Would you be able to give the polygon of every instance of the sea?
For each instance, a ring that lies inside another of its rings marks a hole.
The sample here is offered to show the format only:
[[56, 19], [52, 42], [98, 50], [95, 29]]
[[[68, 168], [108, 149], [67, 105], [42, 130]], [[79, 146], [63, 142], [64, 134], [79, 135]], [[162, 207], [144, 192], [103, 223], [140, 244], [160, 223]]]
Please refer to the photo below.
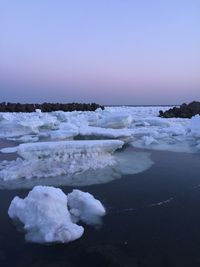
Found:
[[[69, 243], [36, 244], [26, 241], [23, 228], [19, 229], [8, 215], [8, 209], [12, 200], [16, 196], [23, 198], [29, 193], [30, 188], [0, 188], [0, 267], [200, 267], [200, 153], [192, 153], [161, 151], [155, 149], [130, 146], [129, 151], [149, 154], [153, 164], [149, 167], [140, 172], [132, 174], [122, 174], [119, 179], [114, 179], [105, 183], [93, 184], [85, 186], [65, 186], [61, 184], [59, 188], [66, 194], [76, 188], [94, 195], [96, 199], [100, 200], [106, 210], [106, 214], [102, 219], [102, 224], [95, 227], [82, 224], [85, 229], [84, 234], [81, 238]], [[0, 148], [17, 145], [17, 143], [1, 138], [0, 143]], [[0, 161], [16, 159], [16, 155], [0, 153]], [[143, 119], [143, 113], [138, 113]]]
[[[85, 225], [85, 233], [79, 240], [66, 244], [50, 244], [44, 245], [25, 242], [23, 231], [17, 231], [7, 213], [11, 200], [16, 196], [25, 197], [30, 190], [0, 190], [0, 267], [7, 267], [54, 267], [68, 267], [81, 267], [85, 266], [98, 267], [114, 266], [147, 267], [177, 267], [200, 266], [200, 174], [200, 155], [196, 154], [154, 151], [150, 151], [154, 163], [151, 168], [141, 173], [132, 175], [125, 175], [120, 179], [104, 184], [85, 186], [78, 188], [84, 191], [88, 191], [101, 201], [106, 208], [106, 214], [100, 227], [95, 228]], [[71, 192], [72, 187], [66, 186], [60, 188], [66, 193]]]

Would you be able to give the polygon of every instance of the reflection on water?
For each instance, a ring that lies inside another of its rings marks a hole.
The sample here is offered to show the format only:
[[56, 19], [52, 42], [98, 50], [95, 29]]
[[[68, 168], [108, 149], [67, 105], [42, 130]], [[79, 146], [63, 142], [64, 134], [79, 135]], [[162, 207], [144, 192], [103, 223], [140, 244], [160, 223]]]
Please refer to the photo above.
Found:
[[[81, 190], [88, 191], [103, 203], [107, 210], [107, 214], [104, 218], [102, 228], [94, 229], [89, 226], [85, 226], [86, 230], [82, 238], [72, 243], [61, 245], [38, 245], [24, 242], [24, 233], [17, 232], [7, 215], [7, 210], [13, 197], [17, 195], [23, 197], [27, 195], [28, 190], [0, 190], [0, 197], [0, 266], [34, 267], [47, 266], [99, 267], [115, 266], [162, 267], [177, 267], [200, 266], [200, 214], [199, 210], [200, 204], [200, 156], [192, 154], [161, 152], [152, 151], [151, 156], [155, 164], [147, 170], [136, 174], [122, 175], [122, 179], [118, 179], [106, 184], [83, 186]], [[74, 188], [70, 186], [64, 186], [60, 188], [67, 194]]]

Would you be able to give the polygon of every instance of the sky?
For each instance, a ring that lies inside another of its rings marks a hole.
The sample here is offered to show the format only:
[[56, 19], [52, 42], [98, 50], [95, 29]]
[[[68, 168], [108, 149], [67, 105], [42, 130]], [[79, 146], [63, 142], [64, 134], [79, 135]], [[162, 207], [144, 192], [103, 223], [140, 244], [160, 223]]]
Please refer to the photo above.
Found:
[[0, 0], [0, 101], [19, 102], [96, 102], [102, 104], [127, 104], [131, 105], [174, 104], [187, 103], [193, 100], [200, 100], [200, 0], [194, 0], [59, 0]]

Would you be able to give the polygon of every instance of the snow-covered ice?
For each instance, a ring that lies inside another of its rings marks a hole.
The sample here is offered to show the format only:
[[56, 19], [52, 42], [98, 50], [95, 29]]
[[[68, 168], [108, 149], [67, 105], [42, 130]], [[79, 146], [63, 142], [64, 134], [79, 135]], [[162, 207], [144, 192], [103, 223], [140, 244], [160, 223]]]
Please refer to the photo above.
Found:
[[28, 134], [39, 134], [40, 131], [50, 129], [57, 129], [59, 124], [59, 122], [56, 117], [56, 116], [53, 115], [48, 113], [35, 112], [33, 113], [0, 113], [0, 125], [1, 129], [0, 134], [0, 138], [18, 137], [21, 136]]
[[[63, 185], [72, 186], [85, 186], [89, 185], [107, 183], [120, 178], [124, 175], [131, 175], [139, 173], [144, 171], [150, 168], [154, 162], [151, 159], [151, 154], [148, 152], [132, 151], [132, 149], [127, 149], [124, 151], [115, 152], [112, 156], [112, 163], [114, 164], [107, 165], [103, 168], [93, 169], [89, 169], [79, 173], [70, 173], [63, 175], [56, 175], [56, 169], [60, 164], [54, 163], [50, 160], [46, 163], [46, 177], [41, 175], [42, 173], [41, 164], [37, 162], [32, 166], [30, 163], [24, 166], [22, 161], [20, 159], [9, 164], [9, 162], [5, 161], [0, 164], [0, 169], [3, 170], [1, 174], [3, 179], [0, 179], [0, 188], [14, 189], [19, 188], [31, 188], [36, 185], [42, 185], [65, 186]], [[30, 172], [30, 171], [34, 170], [42, 176], [33, 179]], [[13, 175], [15, 179], [9, 179]], [[48, 171], [47, 166], [50, 166]], [[26, 179], [20, 177], [26, 177]], [[104, 155], [105, 161], [106, 159]], [[78, 168], [77, 166], [74, 167]]]
[[39, 137], [38, 136], [30, 135], [24, 135], [20, 137], [11, 138], [13, 137], [7, 138], [7, 139], [12, 141], [23, 142], [25, 143], [28, 142], [26, 143], [31, 142], [35, 142], [39, 141]]
[[[33, 185], [38, 184], [39, 182], [49, 184], [49, 177], [56, 177], [51, 182], [52, 184], [81, 185], [86, 185], [103, 182], [107, 182], [120, 177], [124, 174], [132, 174], [148, 169], [152, 164], [149, 155], [144, 152], [134, 152], [134, 148], [154, 150], [165, 150], [177, 152], [200, 153], [200, 116], [196, 116], [190, 119], [176, 118], [158, 118], [159, 110], [166, 110], [170, 107], [135, 107], [121, 106], [119, 107], [107, 107], [103, 110], [99, 109], [94, 112], [83, 112], [79, 111], [69, 112], [60, 111], [48, 113], [43, 113], [39, 111], [32, 113], [0, 113], [0, 138], [5, 139], [13, 140], [20, 144], [16, 147], [12, 148], [5, 148], [0, 151], [3, 153], [12, 153], [17, 152], [18, 158], [14, 161], [0, 162], [0, 182], [5, 181], [17, 180], [19, 178], [24, 178], [29, 179], [35, 177], [39, 178]], [[123, 147], [125, 148], [118, 152], [113, 152], [118, 148]], [[126, 151], [129, 146], [132, 146], [132, 151]], [[24, 184], [30, 185], [32, 183], [24, 181]]]
[[71, 193], [67, 195], [61, 190], [57, 188], [45, 186], [36, 186], [29, 192], [28, 196], [23, 199], [16, 196], [11, 203], [8, 212], [10, 218], [23, 224], [26, 233], [25, 237], [27, 241], [41, 243], [59, 242], [64, 243], [70, 242], [79, 238], [83, 235], [85, 229], [81, 226], [75, 223], [80, 220], [91, 224], [91, 218], [96, 217], [100, 217], [105, 215], [105, 210], [100, 201], [96, 200], [91, 194], [83, 192], [79, 190], [75, 190]]
[[75, 221], [80, 220], [86, 223], [86, 224], [93, 225], [99, 224], [99, 218], [100, 218], [105, 215], [105, 209], [99, 200], [96, 200], [91, 194], [83, 192], [79, 190], [73, 190], [73, 192], [68, 194], [68, 204], [70, 213], [75, 217]]
[[16, 152], [20, 156], [16, 160], [5, 163], [2, 167], [0, 163], [0, 179], [6, 181], [21, 178], [29, 179], [35, 177], [53, 177], [66, 174], [76, 174], [81, 173], [87, 170], [92, 170], [101, 169], [107, 166], [114, 165], [115, 162], [112, 153], [117, 149], [122, 147], [124, 143], [119, 140], [92, 140], [88, 141], [77, 141], [43, 142], [21, 144], [17, 147], [5, 148], [1, 149], [1, 152], [6, 153], [11, 153]]
[[98, 137], [96, 138], [101, 137], [108, 138], [119, 139], [124, 141], [128, 140], [130, 141], [132, 137], [132, 133], [130, 129], [112, 129], [108, 128], [94, 127], [89, 126], [80, 129], [79, 133], [82, 137], [87, 136]]
[[24, 159], [30, 160], [37, 159], [43, 159], [53, 157], [59, 157], [59, 159], [67, 157], [67, 158], [74, 157], [83, 157], [87, 154], [92, 153], [90, 154], [97, 153], [95, 154], [108, 153], [113, 153], [117, 149], [122, 147], [124, 143], [119, 140], [91, 140], [85, 141], [70, 141], [44, 142], [30, 143], [20, 144], [19, 146], [10, 148], [4, 148], [0, 151], [4, 153], [16, 152]]
[[116, 113], [110, 114], [108, 112], [107, 116], [103, 116], [105, 117], [99, 119], [95, 124], [96, 126], [104, 128], [115, 128], [113, 129], [127, 128], [131, 123], [133, 119], [131, 115], [126, 113], [122, 114], [120, 111], [120, 113], [114, 112]]
[[118, 148], [121, 148], [124, 143], [119, 140], [93, 140], [88, 141], [76, 141], [44, 142], [21, 144], [16, 147], [9, 147], [1, 149], [1, 152], [6, 153], [18, 153], [19, 157], [15, 160], [9, 161], [4, 161], [0, 163], [0, 188], [31, 188], [36, 185], [40, 184], [45, 185], [58, 185], [81, 186], [95, 184], [106, 183], [120, 178], [125, 174], [135, 174], [144, 171], [152, 166], [153, 162], [150, 157], [150, 153], [133, 151], [130, 149], [126, 149], [123, 151], [114, 151]]
[[193, 118], [191, 118], [188, 128], [190, 132], [191, 135], [197, 137], [195, 138], [200, 138], [200, 115], [198, 115], [194, 116]]

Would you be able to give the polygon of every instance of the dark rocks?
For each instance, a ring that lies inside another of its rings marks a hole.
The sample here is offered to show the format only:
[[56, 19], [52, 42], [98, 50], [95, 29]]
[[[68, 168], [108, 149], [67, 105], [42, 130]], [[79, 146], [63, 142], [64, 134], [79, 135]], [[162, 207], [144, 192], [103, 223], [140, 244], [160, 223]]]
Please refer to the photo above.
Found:
[[172, 117], [179, 118], [190, 118], [198, 114], [200, 115], [200, 102], [194, 101], [188, 104], [184, 103], [178, 108], [179, 107], [174, 107], [164, 112], [163, 111], [159, 111], [159, 117], [170, 118], [174, 118]]
[[14, 103], [10, 103], [8, 103], [4, 102], [0, 103], [0, 112], [26, 112], [30, 113], [31, 112], [35, 112], [36, 109], [40, 109], [43, 112], [62, 111], [67, 111], [65, 112], [74, 111], [94, 111], [99, 108], [104, 109], [104, 107], [95, 103], [88, 104], [84, 103], [70, 103], [66, 104], [58, 103], [46, 103], [46, 102], [42, 104], [26, 104]]

